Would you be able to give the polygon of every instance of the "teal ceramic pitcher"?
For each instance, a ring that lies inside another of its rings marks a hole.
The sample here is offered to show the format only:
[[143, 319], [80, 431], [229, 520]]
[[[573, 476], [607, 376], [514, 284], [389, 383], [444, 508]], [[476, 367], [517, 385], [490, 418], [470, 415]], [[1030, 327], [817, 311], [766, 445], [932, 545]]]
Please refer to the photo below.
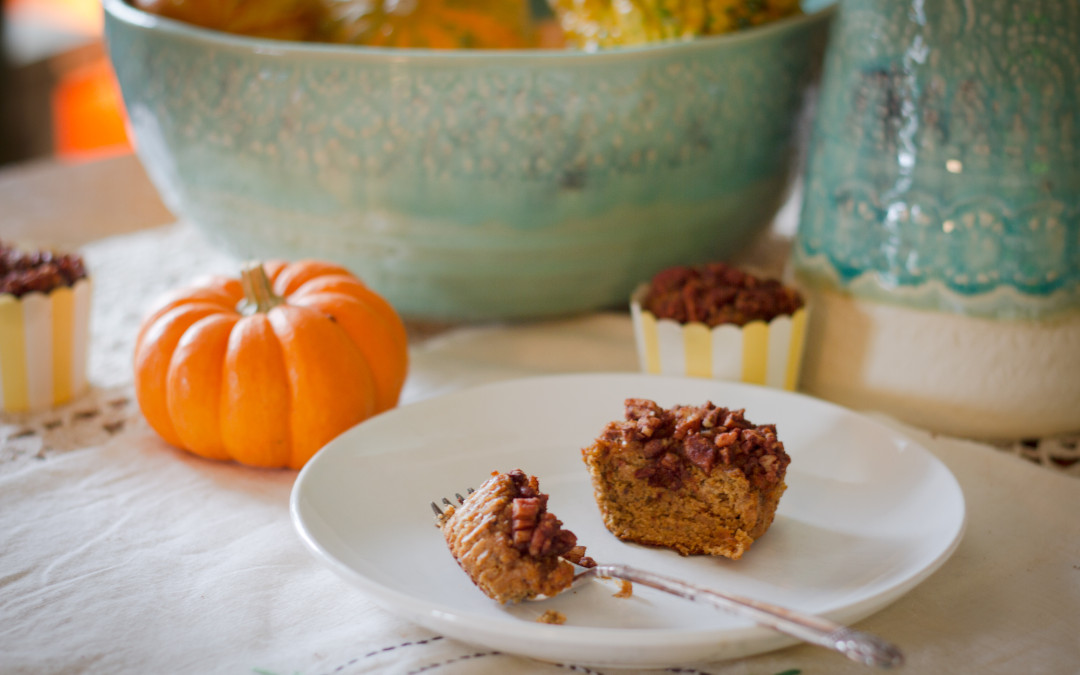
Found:
[[916, 423], [947, 432], [984, 437], [1042, 436], [1080, 430], [1080, 0], [845, 0], [833, 26], [805, 176], [805, 199], [793, 255], [795, 271], [819, 304], [810, 331], [803, 388], [846, 404], [883, 409]]

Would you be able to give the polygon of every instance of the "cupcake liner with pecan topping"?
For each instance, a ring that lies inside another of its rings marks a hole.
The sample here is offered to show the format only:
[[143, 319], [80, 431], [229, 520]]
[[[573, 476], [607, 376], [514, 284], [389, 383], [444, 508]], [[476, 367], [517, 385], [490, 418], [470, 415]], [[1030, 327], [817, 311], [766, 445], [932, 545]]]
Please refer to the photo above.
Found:
[[88, 276], [81, 256], [74, 254], [62, 254], [45, 251], [25, 251], [0, 241], [0, 294], [7, 293], [19, 297], [34, 291], [46, 293], [63, 286], [73, 286], [75, 282]]
[[725, 324], [744, 325], [753, 321], [770, 321], [778, 316], [792, 314], [805, 304], [798, 292], [773, 279], [764, 279], [719, 262], [691, 267], [674, 267], [661, 271], [653, 277], [642, 306], [659, 318], [668, 318], [680, 323], [699, 322], [711, 327]]

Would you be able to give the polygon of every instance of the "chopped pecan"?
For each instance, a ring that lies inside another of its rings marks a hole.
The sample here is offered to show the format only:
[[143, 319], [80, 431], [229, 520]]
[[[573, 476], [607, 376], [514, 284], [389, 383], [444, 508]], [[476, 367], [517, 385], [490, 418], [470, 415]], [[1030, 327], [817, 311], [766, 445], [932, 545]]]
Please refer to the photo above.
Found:
[[576, 544], [576, 536], [570, 531], [561, 529], [562, 523], [552, 513], [543, 513], [532, 534], [527, 550], [528, 554], [533, 557], [560, 556], [574, 548]]
[[511, 508], [511, 516], [513, 539], [514, 546], [520, 550], [527, 550], [540, 518], [542, 504], [538, 497], [525, 498], [520, 497], [513, 500]]
[[711, 472], [714, 464], [717, 458], [717, 450], [715, 445], [708, 439], [700, 435], [692, 435], [686, 439], [684, 448], [687, 458], [694, 464], [707, 474]]
[[628, 399], [624, 402], [626, 421], [633, 423], [626, 427], [627, 434], [630, 439], [643, 442], [663, 432], [665, 426], [670, 423], [669, 415], [653, 401], [644, 399]]
[[598, 564], [590, 557], [585, 555], [586, 547], [578, 545], [576, 545], [561, 556], [572, 563], [588, 568], [594, 567]]
[[666, 439], [652, 439], [642, 444], [642, 454], [647, 458], [652, 459], [666, 452], [670, 442]]
[[663, 412], [662, 408], [652, 400], [635, 398], [631, 398], [624, 401], [625, 414], [626, 420], [636, 420], [648, 417], [659, 417]]
[[706, 413], [699, 407], [694, 407], [682, 406], [677, 409], [675, 428], [673, 435], [676, 439], [683, 440], [699, 432], [702, 428]]
[[722, 425], [728, 429], [745, 429], [754, 426], [744, 418], [744, 409], [730, 410], [725, 417]]
[[737, 430], [728, 430], [721, 433], [717, 433], [713, 438], [714, 445], [719, 448], [725, 448], [733, 445], [737, 443], [739, 434]]
[[659, 487], [671, 490], [678, 490], [683, 486], [684, 478], [684, 470], [681, 458], [673, 452], [668, 452], [661, 456], [658, 461], [648, 466], [638, 469], [635, 473], [636, 477], [644, 479], [653, 487]]

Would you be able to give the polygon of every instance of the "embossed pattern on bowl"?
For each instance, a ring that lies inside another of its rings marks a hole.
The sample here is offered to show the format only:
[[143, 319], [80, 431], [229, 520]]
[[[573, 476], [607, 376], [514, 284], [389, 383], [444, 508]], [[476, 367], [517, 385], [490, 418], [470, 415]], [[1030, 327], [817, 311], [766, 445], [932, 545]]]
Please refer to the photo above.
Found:
[[831, 12], [827, 9], [732, 36], [590, 54], [563, 51], [457, 52], [377, 49], [255, 40], [194, 28], [140, 12], [118, 0], [105, 0], [107, 40], [141, 158], [170, 208], [239, 256], [326, 257], [346, 264], [408, 316], [441, 319], [535, 318], [624, 304], [635, 283], [666, 266], [731, 255], [772, 218], [785, 195], [791, 172], [797, 124], [807, 86], [815, 75]]

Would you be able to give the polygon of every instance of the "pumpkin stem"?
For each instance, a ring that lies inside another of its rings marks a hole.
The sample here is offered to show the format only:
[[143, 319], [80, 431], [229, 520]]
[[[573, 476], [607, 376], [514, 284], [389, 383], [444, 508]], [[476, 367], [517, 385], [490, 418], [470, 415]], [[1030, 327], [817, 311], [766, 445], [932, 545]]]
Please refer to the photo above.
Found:
[[263, 267], [261, 262], [249, 262], [241, 269], [241, 281], [245, 296], [245, 307], [248, 313], [265, 313], [284, 302], [284, 299], [273, 292], [270, 281]]

